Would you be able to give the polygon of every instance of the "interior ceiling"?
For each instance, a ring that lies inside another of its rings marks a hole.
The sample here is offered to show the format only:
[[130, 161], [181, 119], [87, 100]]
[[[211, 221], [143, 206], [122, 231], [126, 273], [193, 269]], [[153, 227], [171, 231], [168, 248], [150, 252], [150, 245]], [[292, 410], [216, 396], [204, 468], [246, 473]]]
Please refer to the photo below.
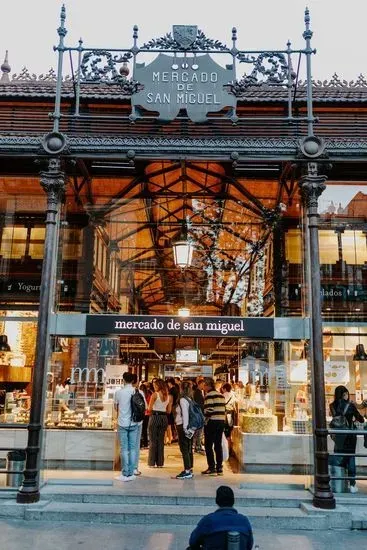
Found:
[[[293, 197], [296, 188], [285, 177], [284, 184], [278, 174], [276, 178], [244, 177], [235, 178], [227, 174], [224, 166], [215, 162], [158, 161], [149, 163], [140, 173], [122, 177], [101, 177], [83, 181], [72, 182], [68, 192], [71, 210], [82, 205], [90, 215], [102, 220], [111, 243], [117, 252], [123, 271], [124, 286], [133, 291], [140, 304], [140, 311], [152, 314], [174, 314], [180, 306], [187, 305], [194, 315], [218, 315], [226, 305], [235, 303], [239, 306], [247, 289], [248, 275], [271, 232], [270, 225], [265, 223], [266, 213], [275, 209], [280, 202], [287, 203], [298, 217], [299, 211]], [[193, 266], [184, 270], [177, 268], [174, 263], [172, 244], [181, 234], [184, 220], [187, 226], [188, 234], [194, 245]]]
[[[103, 176], [93, 176], [93, 165], [87, 166], [79, 161], [74, 174], [68, 176], [65, 208], [69, 215], [87, 214], [101, 224], [111, 247], [111, 253], [116, 255], [122, 268], [122, 286], [135, 296], [140, 313], [161, 314], [175, 314], [179, 306], [188, 305], [192, 315], [217, 315], [224, 312], [229, 304], [241, 305], [248, 288], [248, 277], [251, 269], [261, 253], [272, 231], [272, 213], [281, 202], [287, 206], [286, 217], [299, 217], [299, 204], [298, 189], [289, 163], [267, 169], [259, 165], [243, 171], [239, 167], [236, 178], [230, 165], [230, 174], [224, 165], [214, 162], [158, 161], [117, 172], [110, 176], [107, 163]], [[0, 189], [7, 198], [6, 210], [10, 210], [10, 202], [14, 200], [14, 211], [44, 212], [46, 198], [37, 178], [0, 178]], [[187, 225], [188, 235], [194, 246], [192, 267], [183, 270], [174, 265], [172, 244], [181, 233], [184, 219]]]

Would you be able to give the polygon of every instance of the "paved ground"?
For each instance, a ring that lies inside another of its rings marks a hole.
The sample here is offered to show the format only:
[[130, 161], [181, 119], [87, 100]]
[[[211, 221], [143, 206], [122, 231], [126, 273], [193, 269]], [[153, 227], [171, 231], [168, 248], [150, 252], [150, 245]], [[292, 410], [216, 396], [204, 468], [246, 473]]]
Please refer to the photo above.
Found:
[[[99, 550], [185, 550], [192, 527], [137, 526], [132, 528], [126, 526], [77, 523], [69, 523], [51, 524], [47, 522], [27, 522], [14, 520], [0, 521], [0, 548], [6, 550], [74, 550], [78, 549]], [[259, 550], [331, 550], [345, 550], [346, 546], [362, 550], [367, 547], [367, 532], [337, 531], [328, 532], [302, 532], [298, 534], [294, 532], [278, 532], [274, 534], [268, 531], [255, 531], [255, 541], [259, 546]]]

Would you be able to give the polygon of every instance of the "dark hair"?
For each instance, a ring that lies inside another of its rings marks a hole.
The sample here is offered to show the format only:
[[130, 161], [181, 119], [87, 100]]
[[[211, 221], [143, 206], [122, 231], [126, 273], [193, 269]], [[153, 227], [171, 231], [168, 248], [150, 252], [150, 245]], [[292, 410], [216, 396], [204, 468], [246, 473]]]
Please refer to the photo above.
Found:
[[166, 383], [169, 384], [171, 384], [173, 386], [175, 385], [175, 381], [173, 377], [169, 377], [166, 379]]
[[133, 378], [132, 383], [135, 384], [137, 383], [138, 379], [138, 377], [136, 373], [132, 373]]
[[181, 385], [181, 391], [180, 396], [183, 397], [187, 397], [192, 398], [192, 385], [190, 381], [183, 381]]
[[230, 383], [225, 383], [224, 385], [223, 383], [222, 390], [225, 392], [230, 392], [232, 389], [232, 387]]
[[349, 390], [344, 386], [340, 385], [335, 388], [334, 396], [334, 400], [337, 401], [343, 399], [343, 397], [344, 393], [348, 393], [348, 398], [349, 396]]
[[216, 495], [216, 504], [220, 507], [233, 507], [234, 503], [234, 494], [232, 489], [228, 486], [221, 486], [217, 488]]
[[213, 378], [208, 377], [204, 379], [204, 381], [205, 385], [209, 386], [213, 391], [215, 388], [215, 383]]
[[124, 374], [123, 372], [123, 380], [126, 382], [124, 383], [131, 384], [133, 382], [134, 376], [133, 374], [129, 372], [125, 372]]

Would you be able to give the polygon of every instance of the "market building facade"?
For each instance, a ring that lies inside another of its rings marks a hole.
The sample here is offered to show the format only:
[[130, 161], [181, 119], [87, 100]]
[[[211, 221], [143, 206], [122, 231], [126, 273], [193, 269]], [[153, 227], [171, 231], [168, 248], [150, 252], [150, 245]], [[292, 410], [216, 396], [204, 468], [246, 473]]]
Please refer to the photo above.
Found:
[[[117, 50], [65, 46], [65, 11], [63, 7], [59, 29], [58, 70], [37, 78], [25, 70], [11, 79], [7, 56], [1, 68], [0, 89], [0, 311], [0, 379], [4, 388], [0, 432], [15, 442], [20, 424], [28, 431], [26, 471], [17, 499], [26, 502], [38, 500], [40, 471], [48, 466], [110, 468], [113, 460], [113, 393], [126, 369], [136, 372], [140, 378], [215, 376], [244, 384], [235, 439], [236, 455], [244, 471], [307, 473], [314, 476], [314, 504], [329, 509], [336, 505], [329, 483], [328, 454], [333, 448], [327, 431], [329, 408], [336, 385], [346, 385], [357, 403], [367, 398], [367, 240], [366, 127], [367, 81], [361, 76], [353, 83], [342, 82], [336, 75], [330, 82], [314, 82], [311, 75], [312, 45], [309, 12], [305, 16], [304, 48], [294, 50], [289, 42], [284, 50], [251, 52], [238, 49], [236, 29], [232, 29], [231, 46], [209, 38], [194, 26], [174, 26], [172, 33], [139, 46], [138, 29], [134, 26], [132, 46]], [[89, 443], [74, 451], [82, 430]], [[103, 440], [104, 454], [87, 453]], [[362, 475], [367, 459], [358, 458], [358, 473]], [[298, 73], [304, 64], [307, 80], [301, 81]], [[63, 77], [68, 59], [71, 77]]]

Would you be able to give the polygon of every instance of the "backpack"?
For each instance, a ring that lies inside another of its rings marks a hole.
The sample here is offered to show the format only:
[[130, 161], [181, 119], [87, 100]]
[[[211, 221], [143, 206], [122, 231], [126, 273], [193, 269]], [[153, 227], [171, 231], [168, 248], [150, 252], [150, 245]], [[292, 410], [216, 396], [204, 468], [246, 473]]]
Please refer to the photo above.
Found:
[[146, 407], [144, 397], [136, 387], [135, 391], [131, 397], [131, 420], [134, 422], [140, 422], [144, 420]]
[[[330, 422], [329, 427], [330, 425], [330, 429], [337, 430], [345, 430], [350, 429], [347, 419], [345, 415], [349, 407], [349, 403], [347, 403], [345, 407], [343, 412], [339, 415], [335, 415]], [[335, 443], [337, 435], [337, 434], [331, 434], [331, 438]], [[332, 413], [334, 412], [335, 414], [335, 410], [333, 408]], [[345, 437], [344, 435], [343, 433], [343, 437]]]
[[191, 431], [195, 431], [200, 429], [204, 427], [204, 416], [199, 404], [191, 399], [184, 397], [188, 401], [189, 405], [189, 419], [187, 428]]

